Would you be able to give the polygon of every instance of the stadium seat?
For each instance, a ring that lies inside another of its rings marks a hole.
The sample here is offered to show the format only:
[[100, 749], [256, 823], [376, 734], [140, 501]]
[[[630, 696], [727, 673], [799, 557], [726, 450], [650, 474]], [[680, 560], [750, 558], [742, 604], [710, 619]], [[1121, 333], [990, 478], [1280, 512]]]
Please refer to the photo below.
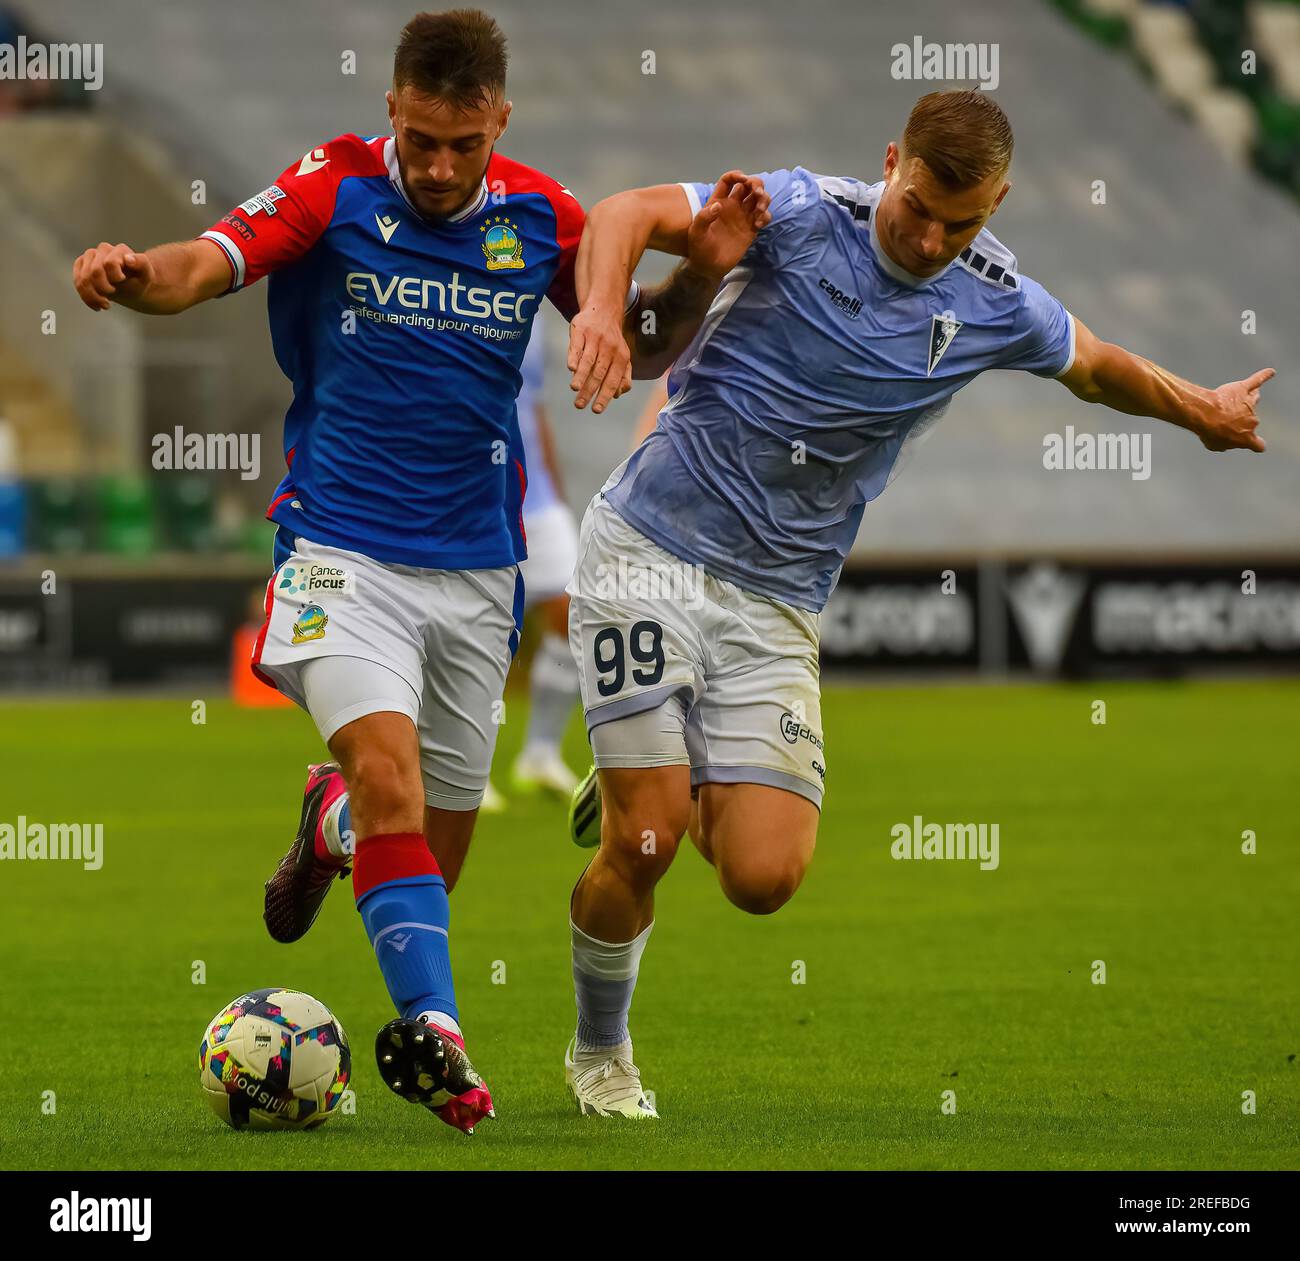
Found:
[[1103, 19], [1118, 18], [1130, 23], [1137, 11], [1146, 0], [1081, 0], [1081, 8], [1090, 16]]
[[59, 554], [80, 553], [88, 550], [90, 541], [90, 501], [83, 485], [69, 477], [34, 482], [31, 487], [30, 520], [30, 545], [37, 551]]
[[1133, 47], [1147, 63], [1153, 63], [1162, 55], [1176, 50], [1199, 47], [1195, 25], [1186, 10], [1175, 6], [1149, 4], [1141, 7], [1134, 13], [1131, 28]]
[[1295, 61], [1300, 55], [1300, 5], [1289, 3], [1253, 3], [1249, 11], [1249, 28], [1251, 35], [1261, 54], [1269, 59], [1275, 70], [1280, 72], [1284, 66]]
[[277, 526], [259, 517], [245, 522], [241, 530], [240, 539], [243, 551], [250, 555], [266, 561], [269, 568]]
[[1286, 144], [1293, 144], [1300, 140], [1300, 102], [1292, 102], [1278, 95], [1270, 94], [1259, 101], [1260, 131], [1262, 137]]
[[1128, 43], [1131, 13], [1143, 0], [1057, 0], [1061, 7], [1089, 34], [1103, 44], [1114, 47]]
[[1258, 116], [1250, 103], [1238, 93], [1222, 88], [1211, 88], [1189, 103], [1192, 115], [1221, 151], [1233, 160], [1245, 163], [1251, 160], [1258, 135]]
[[129, 556], [144, 556], [154, 551], [157, 543], [154, 506], [149, 484], [141, 479], [130, 477], [107, 477], [100, 480], [97, 489], [99, 516], [99, 546], [106, 553]]
[[1189, 107], [1213, 90], [1216, 76], [1214, 64], [1203, 50], [1195, 44], [1158, 46], [1147, 62], [1155, 82], [1165, 96], [1182, 106]]
[[26, 491], [20, 482], [0, 480], [0, 558], [11, 558], [20, 555], [26, 547]]
[[156, 484], [160, 534], [164, 546], [190, 552], [211, 550], [216, 545], [215, 511], [215, 491], [211, 478], [203, 474], [189, 473], [171, 473], [160, 477]]

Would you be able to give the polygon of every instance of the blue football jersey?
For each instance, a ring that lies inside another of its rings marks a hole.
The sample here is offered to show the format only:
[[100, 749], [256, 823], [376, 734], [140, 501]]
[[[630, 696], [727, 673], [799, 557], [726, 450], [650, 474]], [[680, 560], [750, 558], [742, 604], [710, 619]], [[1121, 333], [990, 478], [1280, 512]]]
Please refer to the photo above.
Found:
[[[923, 280], [905, 271], [884, 253], [876, 233], [874, 211], [884, 186], [795, 169], [764, 173], [773, 218], [720, 288], [698, 332], [669, 373], [669, 399], [654, 431], [612, 476], [604, 491], [619, 514], [666, 550], [742, 587], [815, 612], [825, 605], [856, 536], [865, 505], [882, 492], [958, 390], [988, 368], [1021, 369], [1043, 376], [1061, 376], [1073, 362], [1074, 323], [1065, 308], [1036, 282], [1018, 272], [1015, 257], [986, 229], [940, 274]], [[693, 209], [708, 199], [712, 184], [684, 184]]]
[[309, 152], [263, 192], [244, 202], [203, 235], [225, 251], [234, 291], [270, 274], [268, 308], [276, 359], [294, 388], [283, 435], [287, 470], [266, 515], [293, 534], [390, 563], [448, 570], [509, 565], [525, 557], [522, 519], [527, 470], [515, 411], [522, 362], [538, 304], [547, 295], [568, 319], [576, 312], [573, 266], [585, 216], [573, 195], [554, 179], [495, 154], [476, 198], [452, 219], [434, 223], [419, 215], [405, 197], [393, 137], [366, 140], [347, 134]]

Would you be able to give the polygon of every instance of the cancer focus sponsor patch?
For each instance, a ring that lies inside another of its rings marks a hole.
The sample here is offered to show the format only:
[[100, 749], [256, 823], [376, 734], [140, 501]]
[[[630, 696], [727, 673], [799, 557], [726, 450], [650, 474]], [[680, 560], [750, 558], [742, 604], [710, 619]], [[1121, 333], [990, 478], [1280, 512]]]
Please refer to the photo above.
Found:
[[292, 559], [282, 566], [276, 577], [275, 592], [278, 597], [295, 600], [333, 595], [344, 596], [352, 593], [355, 586], [355, 576], [351, 571], [329, 565]]

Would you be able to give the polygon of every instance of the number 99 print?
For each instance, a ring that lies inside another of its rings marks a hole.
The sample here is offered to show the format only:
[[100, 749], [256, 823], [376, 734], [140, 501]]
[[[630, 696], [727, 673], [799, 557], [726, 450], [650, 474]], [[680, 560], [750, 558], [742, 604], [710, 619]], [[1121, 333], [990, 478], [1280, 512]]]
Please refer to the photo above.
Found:
[[[820, 805], [827, 766], [821, 727], [818, 652], [820, 615], [743, 589], [669, 553], [624, 520], [608, 501], [597, 495], [583, 518], [578, 561], [570, 587], [570, 641], [578, 664], [586, 722], [598, 766], [651, 766], [690, 761], [693, 784], [715, 780], [767, 783], [794, 791]], [[659, 720], [620, 723], [662, 708]]]

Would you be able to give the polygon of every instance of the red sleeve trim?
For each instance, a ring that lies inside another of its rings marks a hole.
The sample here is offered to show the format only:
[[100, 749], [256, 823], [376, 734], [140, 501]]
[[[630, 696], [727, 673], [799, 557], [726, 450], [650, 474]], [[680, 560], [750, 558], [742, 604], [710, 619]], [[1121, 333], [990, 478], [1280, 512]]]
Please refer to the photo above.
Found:
[[313, 149], [285, 169], [273, 184], [246, 200], [201, 235], [224, 249], [233, 272], [232, 290], [248, 286], [269, 273], [297, 261], [315, 245], [332, 220], [341, 180], [353, 176], [386, 175], [380, 143], [370, 144], [349, 133]]
[[557, 272], [546, 295], [567, 320], [571, 320], [578, 310], [575, 271], [576, 256], [585, 221], [585, 211], [569, 189], [544, 173], [500, 155], [494, 155], [486, 174], [489, 193], [513, 194], [535, 192], [547, 197], [555, 216], [556, 241], [560, 251]]

